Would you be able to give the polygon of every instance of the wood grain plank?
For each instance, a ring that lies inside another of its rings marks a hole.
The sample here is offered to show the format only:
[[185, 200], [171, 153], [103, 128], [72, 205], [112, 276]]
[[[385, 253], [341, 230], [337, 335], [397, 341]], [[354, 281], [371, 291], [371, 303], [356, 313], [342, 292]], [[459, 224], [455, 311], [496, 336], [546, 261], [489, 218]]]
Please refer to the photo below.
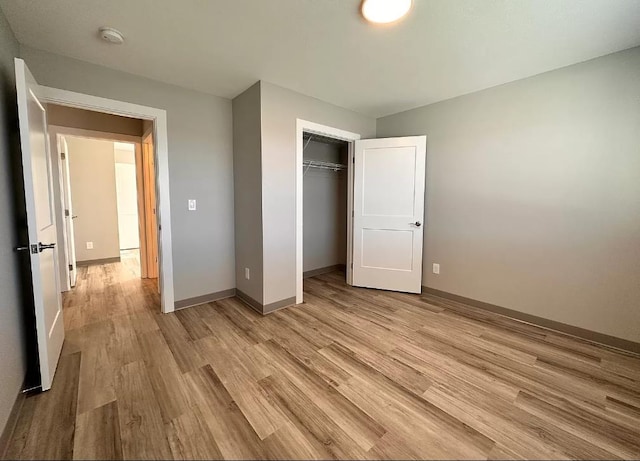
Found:
[[132, 362], [119, 369], [116, 381], [116, 390], [118, 409], [119, 423], [121, 431], [122, 451], [125, 459], [143, 458], [166, 459], [171, 458], [171, 451], [166, 437], [160, 408], [152, 389], [152, 385], [143, 362]]
[[225, 459], [261, 459], [265, 457], [265, 452], [260, 439], [240, 410], [227, 390], [209, 364], [199, 369], [189, 372], [185, 376], [186, 380], [194, 406], [202, 411], [205, 423], [213, 436], [220, 451]]
[[117, 403], [113, 401], [102, 406], [78, 415], [76, 422], [76, 431], [74, 443], [74, 459], [82, 460], [85, 459], [101, 459], [122, 460], [123, 458]]

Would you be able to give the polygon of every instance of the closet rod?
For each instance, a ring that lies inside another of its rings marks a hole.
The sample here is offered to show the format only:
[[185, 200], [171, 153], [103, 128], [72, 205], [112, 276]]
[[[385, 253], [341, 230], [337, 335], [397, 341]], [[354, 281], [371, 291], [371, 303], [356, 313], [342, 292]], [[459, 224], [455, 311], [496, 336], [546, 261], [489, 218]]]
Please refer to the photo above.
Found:
[[314, 160], [304, 160], [302, 165], [306, 167], [305, 172], [304, 170], [305, 175], [309, 168], [313, 168], [330, 170], [335, 171], [342, 171], [347, 169], [347, 165], [336, 163], [330, 162], [326, 162]]

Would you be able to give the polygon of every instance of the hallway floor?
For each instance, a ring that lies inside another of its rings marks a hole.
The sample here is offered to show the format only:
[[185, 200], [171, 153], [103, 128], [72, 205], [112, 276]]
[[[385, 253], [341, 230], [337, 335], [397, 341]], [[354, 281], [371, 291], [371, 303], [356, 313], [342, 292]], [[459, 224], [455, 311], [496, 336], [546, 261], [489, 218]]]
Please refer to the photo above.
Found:
[[640, 358], [436, 297], [410, 295], [347, 287], [340, 272], [305, 280], [305, 304], [262, 317], [234, 298], [162, 315], [153, 282], [139, 279], [125, 262], [79, 269], [78, 287], [64, 297], [66, 340], [52, 390], [26, 398], [8, 454], [8, 458], [105, 459], [252, 459], [395, 459], [640, 458]]

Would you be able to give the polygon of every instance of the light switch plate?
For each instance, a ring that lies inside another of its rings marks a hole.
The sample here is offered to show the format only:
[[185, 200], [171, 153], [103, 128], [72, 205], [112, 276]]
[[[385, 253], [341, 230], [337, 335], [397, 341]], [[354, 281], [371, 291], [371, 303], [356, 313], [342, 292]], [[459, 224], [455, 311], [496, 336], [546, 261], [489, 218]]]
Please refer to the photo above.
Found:
[[94, 248], [93, 246], [93, 242], [89, 241], [90, 242], [86, 242], [86, 249], [90, 250]]
[[433, 263], [433, 273], [436, 274], [440, 274], [440, 264], [436, 263]]
[[196, 209], [196, 200], [194, 199], [189, 199], [188, 202], [188, 210], [191, 211], [195, 211]]

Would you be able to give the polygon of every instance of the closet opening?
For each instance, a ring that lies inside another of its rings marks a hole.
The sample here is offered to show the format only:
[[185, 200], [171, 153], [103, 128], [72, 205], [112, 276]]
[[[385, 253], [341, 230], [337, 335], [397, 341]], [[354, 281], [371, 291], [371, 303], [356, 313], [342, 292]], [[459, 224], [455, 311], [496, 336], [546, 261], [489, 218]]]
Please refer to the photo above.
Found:
[[362, 135], [341, 129], [297, 118], [296, 125], [296, 267], [295, 275], [296, 291], [296, 304], [304, 303], [304, 278], [335, 271], [343, 277], [348, 285], [352, 285], [353, 233], [352, 223], [353, 203], [353, 160], [355, 141], [360, 140]]
[[348, 248], [348, 207], [349, 141], [304, 131], [302, 135], [303, 145], [302, 173], [303, 193], [303, 278], [307, 278], [335, 272], [346, 279], [346, 271]]

